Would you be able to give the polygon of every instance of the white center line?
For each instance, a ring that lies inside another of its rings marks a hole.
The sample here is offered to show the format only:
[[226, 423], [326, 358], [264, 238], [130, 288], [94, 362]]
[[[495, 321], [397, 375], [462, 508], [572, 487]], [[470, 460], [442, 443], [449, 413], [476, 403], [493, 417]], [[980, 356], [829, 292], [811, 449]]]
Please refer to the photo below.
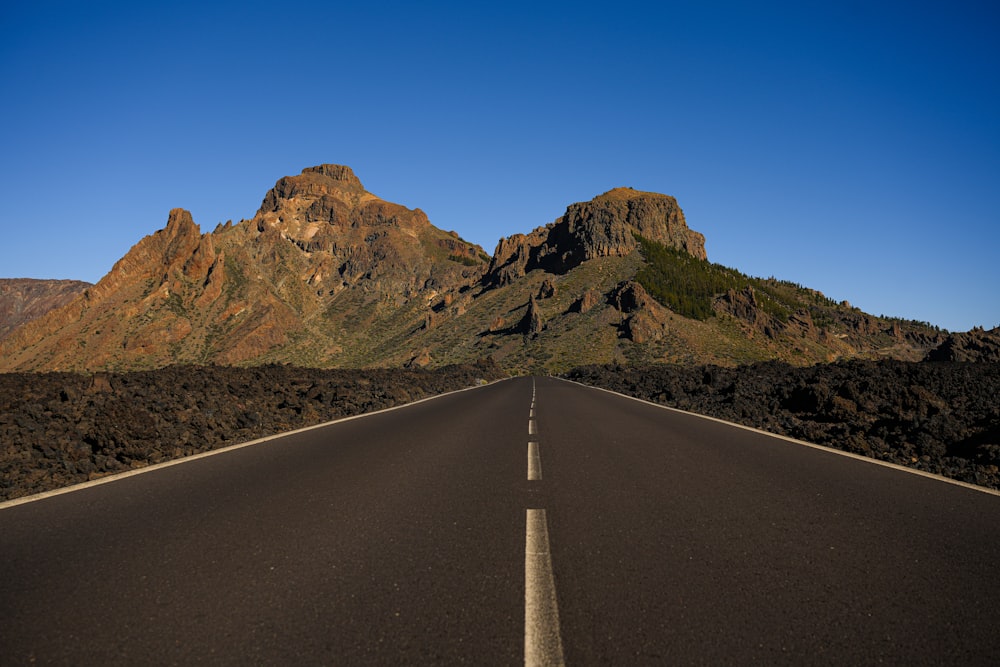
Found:
[[565, 665], [560, 633], [558, 611], [548, 535], [545, 509], [527, 509], [525, 565], [525, 630], [524, 663], [526, 667]]
[[529, 419], [528, 426], [528, 434], [533, 435], [537, 434], [536, 424], [534, 419]]
[[534, 441], [528, 441], [528, 464], [527, 479], [530, 481], [538, 481], [542, 479], [540, 457], [538, 443]]

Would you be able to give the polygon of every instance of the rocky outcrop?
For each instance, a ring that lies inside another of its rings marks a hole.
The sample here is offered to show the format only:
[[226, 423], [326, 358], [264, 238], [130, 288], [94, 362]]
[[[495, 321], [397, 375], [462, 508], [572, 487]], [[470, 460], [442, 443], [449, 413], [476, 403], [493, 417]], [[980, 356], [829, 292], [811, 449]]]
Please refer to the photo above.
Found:
[[636, 343], [648, 343], [662, 338], [667, 329], [668, 311], [651, 297], [639, 283], [631, 280], [619, 284], [609, 297], [609, 301], [622, 315], [619, 332], [626, 338]]
[[570, 312], [575, 312], [583, 314], [588, 312], [600, 303], [601, 299], [601, 295], [595, 290], [588, 290], [575, 301], [574, 301], [570, 308]]
[[338, 212], [342, 213], [350, 209], [365, 197], [366, 193], [360, 181], [348, 166], [326, 164], [304, 169], [300, 175], [281, 178], [266, 195], [257, 215], [279, 212], [287, 207], [288, 202], [298, 200], [305, 203], [300, 208], [309, 222], [322, 221], [338, 223]]
[[500, 287], [511, 283], [532, 270], [539, 269], [561, 275], [586, 261], [600, 257], [627, 256], [638, 248], [637, 235], [679, 249], [701, 259], [706, 259], [703, 235], [688, 228], [681, 209], [674, 198], [666, 195], [638, 191], [627, 188], [617, 188], [586, 202], [570, 205], [563, 216], [549, 226], [537, 229], [528, 235], [516, 235], [500, 240], [489, 268], [483, 278], [483, 284], [488, 287]]
[[535, 297], [531, 296], [529, 299], [528, 305], [524, 315], [521, 320], [515, 328], [520, 332], [529, 335], [536, 335], [540, 333], [544, 330], [545, 323], [540, 309]]
[[516, 234], [499, 240], [486, 273], [483, 278], [484, 285], [491, 287], [502, 287], [510, 284], [522, 277], [530, 270], [540, 268], [537, 257], [540, 249], [544, 244], [547, 237], [547, 229], [543, 228], [534, 231], [530, 235]]
[[547, 278], [541, 284], [537, 293], [536, 298], [540, 300], [553, 298], [556, 294], [557, 289], [551, 279]]
[[989, 331], [982, 328], [975, 328], [967, 332], [951, 334], [938, 346], [929, 352], [924, 359], [928, 361], [980, 362], [995, 363], [1000, 362], [1000, 326]]
[[360, 286], [365, 290], [409, 298], [429, 287], [445, 286], [454, 288], [478, 279], [485, 265], [483, 249], [432, 226], [423, 211], [385, 201], [366, 191], [350, 168], [339, 165], [322, 165], [306, 169], [299, 175], [282, 178], [266, 196], [251, 225], [259, 234], [259, 240], [275, 245], [289, 242], [301, 250], [299, 276], [315, 288], [336, 292], [351, 286]]
[[625, 256], [637, 248], [636, 234], [670, 247], [676, 248], [700, 259], [707, 259], [703, 235], [688, 228], [682, 211], [675, 198], [666, 195], [636, 191], [630, 188], [616, 188], [588, 202], [571, 205], [553, 231], [550, 240], [564, 248], [560, 254], [564, 265], [573, 266], [592, 258], [610, 256]]
[[[764, 311], [753, 287], [748, 286], [740, 291], [731, 289], [715, 299], [714, 308], [717, 312], [726, 313], [746, 323], [751, 334], [757, 332], [764, 334], [767, 338], [774, 339], [778, 337], [782, 325], [773, 317]], [[806, 318], [803, 314], [801, 324], [806, 326]]]
[[0, 340], [19, 326], [44, 315], [48, 312], [66, 304], [92, 285], [87, 282], [68, 280], [19, 279], [0, 279]]
[[655, 302], [642, 285], [632, 280], [621, 282], [612, 292], [609, 299], [616, 309], [625, 314], [637, 312], [652, 307]]

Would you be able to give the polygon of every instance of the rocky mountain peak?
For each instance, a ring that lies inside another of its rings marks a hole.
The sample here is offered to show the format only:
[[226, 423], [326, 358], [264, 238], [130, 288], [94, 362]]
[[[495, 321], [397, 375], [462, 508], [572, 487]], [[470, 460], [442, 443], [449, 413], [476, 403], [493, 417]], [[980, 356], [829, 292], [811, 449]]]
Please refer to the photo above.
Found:
[[589, 201], [570, 205], [563, 216], [550, 225], [526, 235], [516, 235], [500, 240], [484, 282], [488, 286], [501, 286], [512, 282], [529, 271], [539, 269], [554, 273], [565, 273], [585, 261], [601, 257], [626, 256], [637, 249], [636, 235], [682, 250], [700, 259], [706, 259], [703, 235], [688, 228], [682, 211], [675, 198], [667, 195], [639, 191], [629, 188], [615, 188]]
[[341, 181], [353, 186], [362, 187], [361, 182], [350, 167], [344, 165], [328, 164], [324, 164], [312, 167], [308, 167], [302, 170], [302, 174], [313, 173], [325, 176], [336, 181]]
[[174, 208], [169, 213], [166, 228], [169, 230], [186, 230], [197, 227], [190, 212], [182, 208]]
[[675, 198], [664, 194], [644, 192], [628, 188], [615, 188], [587, 202], [574, 204], [568, 207], [562, 221], [569, 236], [576, 241], [584, 260], [602, 256], [625, 256], [636, 248], [635, 234], [682, 250], [701, 259], [707, 259], [704, 247], [704, 236], [688, 228], [682, 211]]
[[350, 205], [357, 205], [361, 199], [375, 199], [374, 195], [367, 193], [360, 180], [349, 166], [330, 164], [324, 164], [306, 168], [298, 176], [287, 176], [279, 179], [275, 185], [265, 196], [258, 215], [275, 212], [288, 206], [290, 202], [296, 202], [301, 207], [311, 205], [319, 201], [319, 208], [329, 209], [330, 202], [337, 201]]
[[158, 233], [163, 235], [169, 249], [168, 254], [175, 254], [180, 246], [184, 245], [186, 240], [190, 239], [197, 240], [201, 235], [200, 228], [194, 221], [190, 212], [181, 208], [174, 208], [169, 213], [166, 227]]

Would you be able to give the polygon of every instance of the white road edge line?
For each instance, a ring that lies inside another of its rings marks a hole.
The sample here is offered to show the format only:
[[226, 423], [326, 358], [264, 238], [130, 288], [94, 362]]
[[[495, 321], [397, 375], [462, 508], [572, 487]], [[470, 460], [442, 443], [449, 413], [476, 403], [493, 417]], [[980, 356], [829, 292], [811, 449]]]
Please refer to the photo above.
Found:
[[476, 385], [423, 398], [418, 400], [371, 412], [353, 415], [322, 423], [212, 450], [140, 468], [61, 488], [0, 502], [0, 510], [19, 505], [36, 501], [55, 496], [109, 483], [126, 478], [216, 455], [263, 443], [304, 432], [358, 419], [369, 417], [419, 404], [428, 401], [463, 392], [482, 388], [496, 383], [510, 380], [515, 378], [504, 378], [482, 385]]
[[526, 521], [525, 576], [525, 614], [524, 663], [526, 667], [536, 667], [565, 664], [559, 625], [558, 610], [549, 543], [546, 513], [545, 509], [527, 509]]
[[631, 396], [600, 387], [593, 386], [562, 378], [554, 378], [561, 381], [578, 385], [585, 388], [600, 391], [669, 411], [687, 415], [723, 424], [774, 438], [831, 454], [837, 455], [915, 475], [958, 486], [990, 495], [1000, 496], [1000, 490], [980, 486], [920, 470], [821, 445], [766, 431], [753, 427], [727, 421], [722, 419], [667, 406]]
[[528, 481], [540, 481], [542, 477], [539, 448], [538, 443], [534, 441], [528, 441], [528, 468], [527, 477]]

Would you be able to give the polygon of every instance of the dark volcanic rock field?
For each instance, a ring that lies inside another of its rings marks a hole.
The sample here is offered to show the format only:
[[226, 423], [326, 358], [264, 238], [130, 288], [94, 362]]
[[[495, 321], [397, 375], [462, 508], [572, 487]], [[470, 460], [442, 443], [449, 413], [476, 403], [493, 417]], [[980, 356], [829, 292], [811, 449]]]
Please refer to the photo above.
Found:
[[853, 361], [808, 367], [794, 367], [774, 361], [735, 368], [663, 366], [624, 368], [613, 366], [593, 366], [573, 369], [566, 378], [677, 408], [703, 414], [980, 485], [1000, 489], [1000, 363]]
[[[397, 405], [504, 375], [494, 364], [484, 362], [435, 370], [321, 370], [279, 366], [249, 368], [176, 366], [153, 371], [86, 376], [66, 373], [0, 374], [0, 500], [19, 497], [342, 417]], [[730, 368], [710, 366], [586, 367], [575, 369], [565, 377], [648, 400], [994, 488], [1000, 488], [1000, 363], [852, 361], [804, 368], [773, 362]]]
[[248, 368], [220, 367], [170, 367], [154, 371], [86, 376], [66, 373], [0, 374], [0, 500], [15, 498], [346, 416], [378, 410], [503, 376], [496, 366], [485, 362], [475, 365], [452, 366], [436, 370], [321, 370], [279, 366]]

